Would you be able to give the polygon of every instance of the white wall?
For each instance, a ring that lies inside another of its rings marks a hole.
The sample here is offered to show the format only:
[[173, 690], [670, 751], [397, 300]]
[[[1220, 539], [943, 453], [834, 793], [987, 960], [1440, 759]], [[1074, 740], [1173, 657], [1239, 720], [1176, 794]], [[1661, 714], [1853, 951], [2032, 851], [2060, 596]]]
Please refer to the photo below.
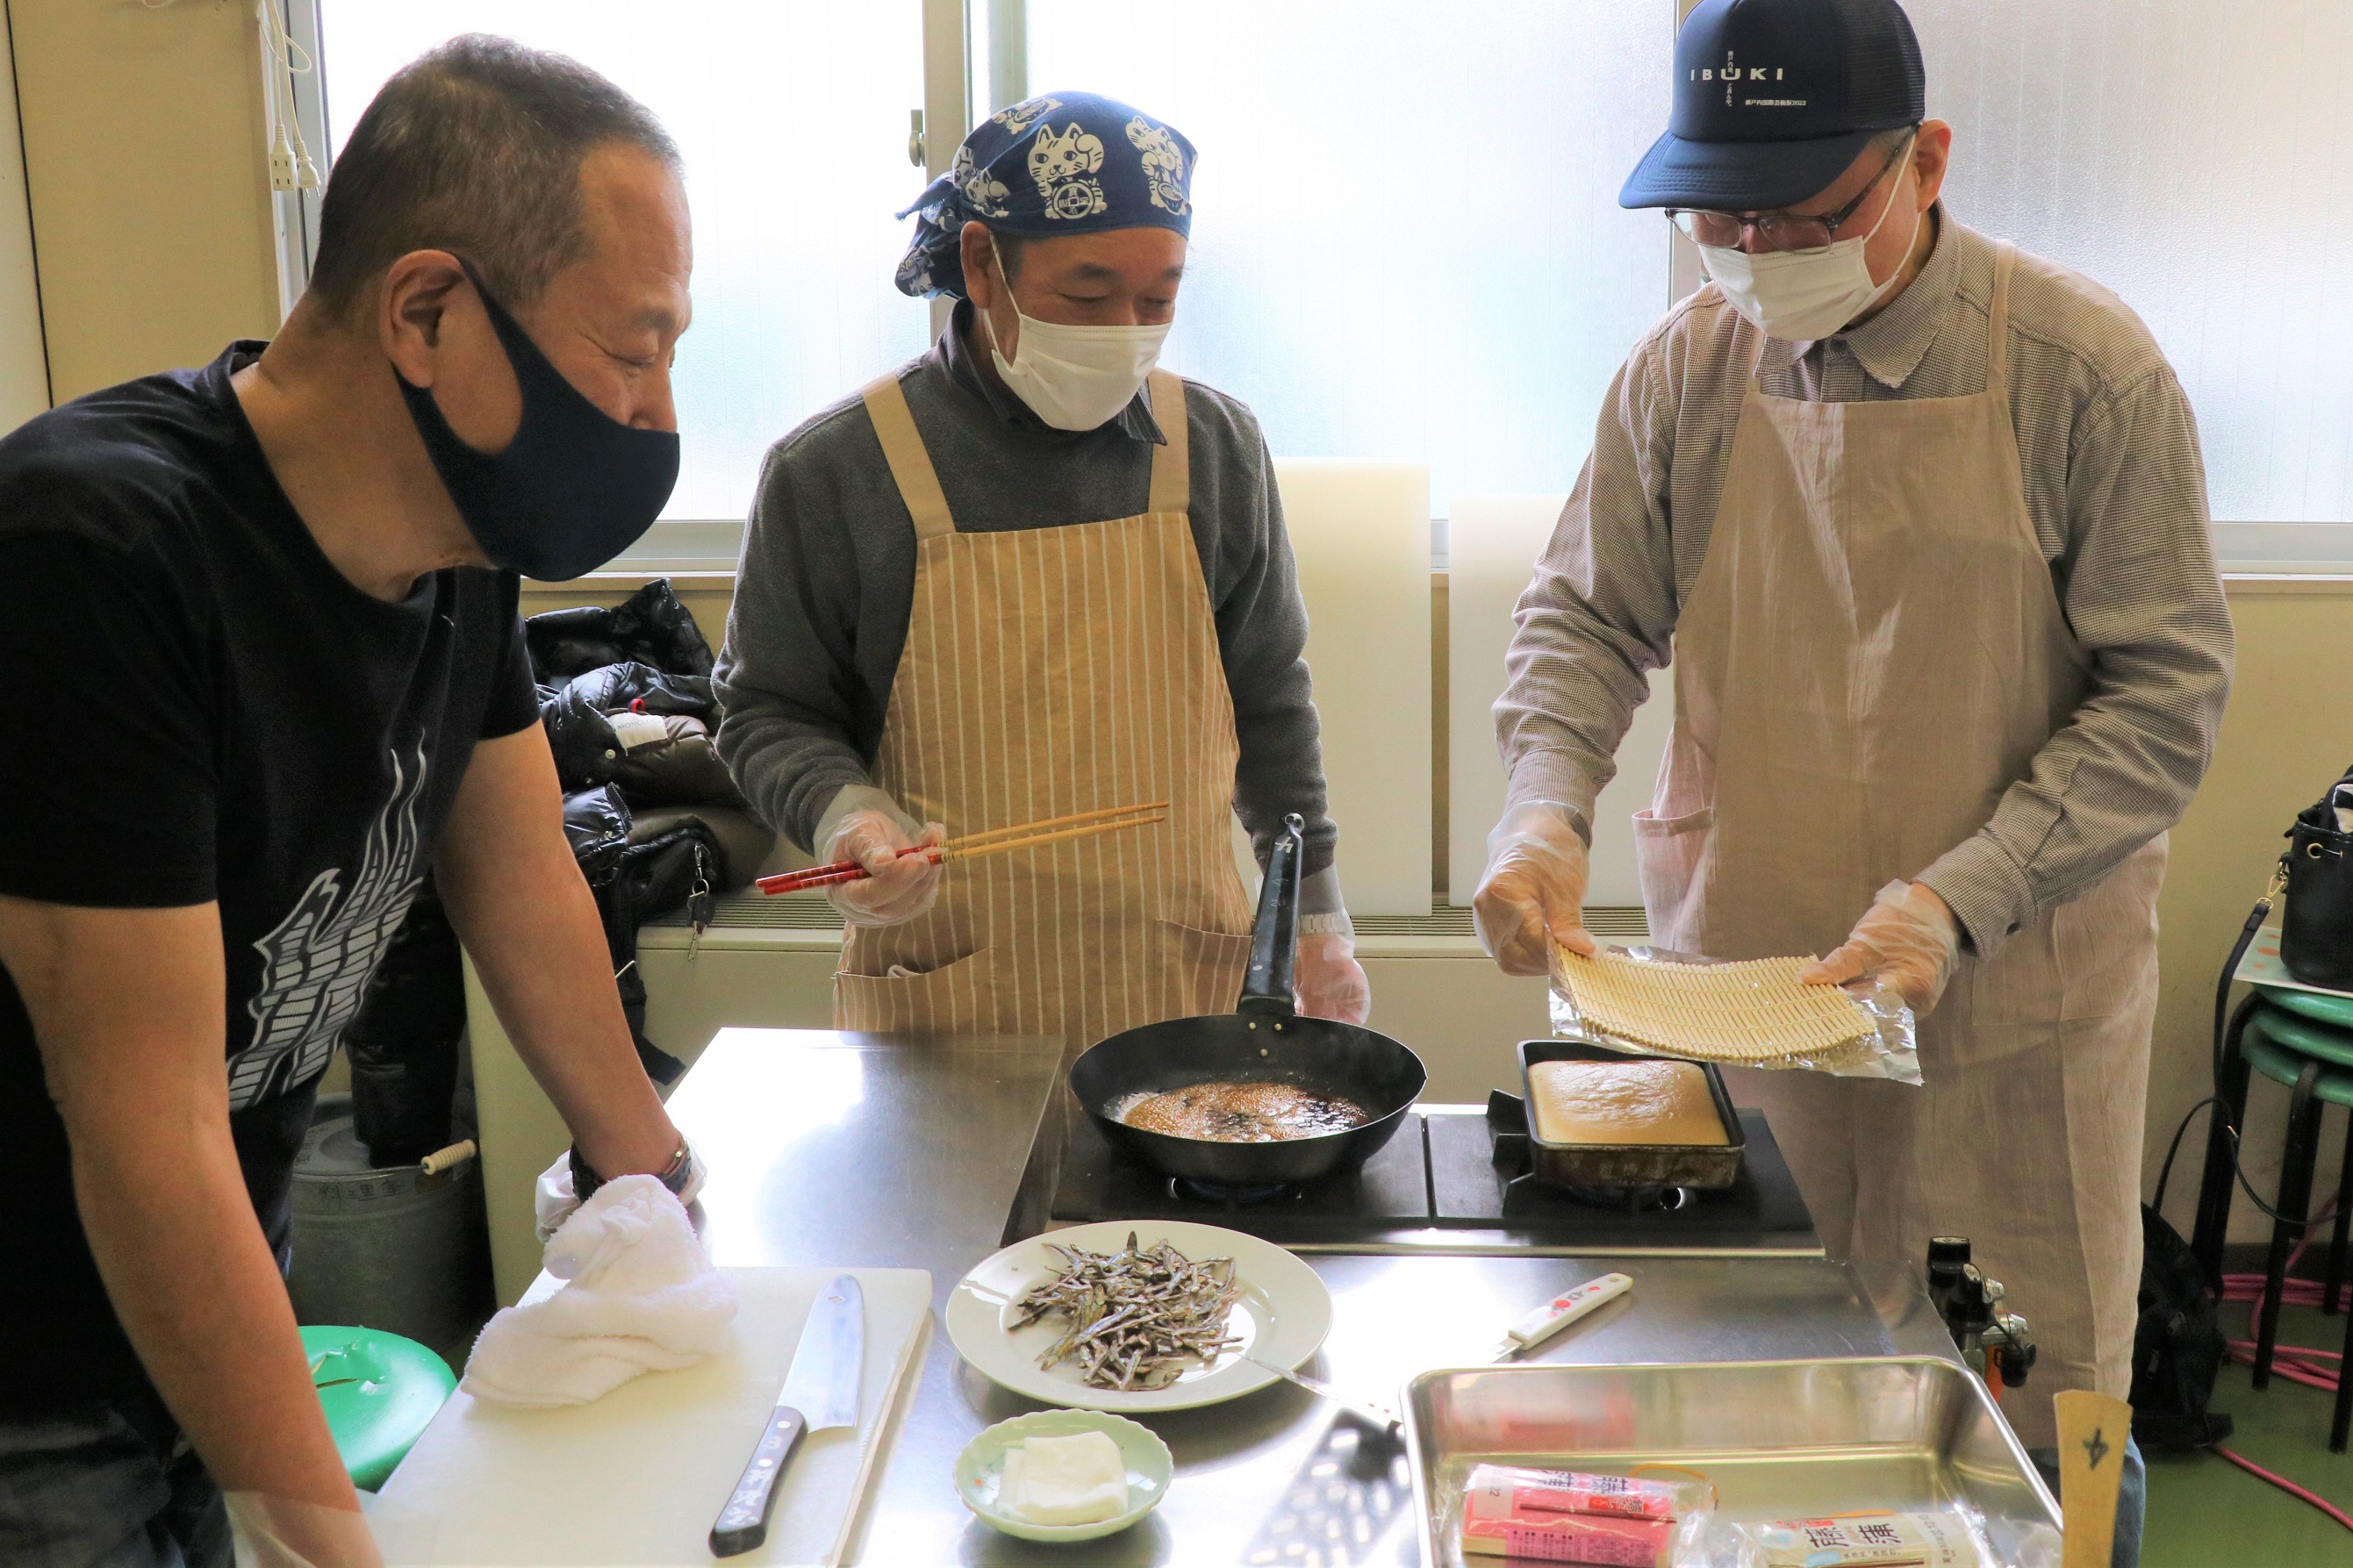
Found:
[[280, 321], [272, 202], [267, 180], [257, 18], [251, 5], [185, 3], [152, 7], [128, 0], [8, 0], [7, 9], [52, 391], [59, 401], [165, 368], [205, 364], [232, 338], [270, 336]]

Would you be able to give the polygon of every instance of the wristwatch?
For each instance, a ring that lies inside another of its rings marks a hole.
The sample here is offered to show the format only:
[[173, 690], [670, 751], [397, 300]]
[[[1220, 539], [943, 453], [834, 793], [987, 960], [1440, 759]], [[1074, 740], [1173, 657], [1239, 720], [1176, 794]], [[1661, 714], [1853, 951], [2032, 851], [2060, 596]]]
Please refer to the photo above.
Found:
[[[682, 1195], [691, 1176], [692, 1158], [686, 1142], [681, 1138], [676, 1152], [663, 1170], [655, 1173], [664, 1187], [676, 1195]], [[570, 1150], [569, 1160], [575, 1199], [584, 1203], [605, 1184], [605, 1179], [596, 1174], [584, 1160], [575, 1142]]]

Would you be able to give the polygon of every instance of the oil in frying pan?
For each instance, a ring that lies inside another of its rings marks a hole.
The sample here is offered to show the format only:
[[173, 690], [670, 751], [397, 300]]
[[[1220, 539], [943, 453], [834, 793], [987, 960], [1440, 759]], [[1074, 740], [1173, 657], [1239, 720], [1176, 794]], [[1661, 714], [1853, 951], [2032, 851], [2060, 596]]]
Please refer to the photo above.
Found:
[[1139, 1129], [1183, 1138], [1228, 1142], [1257, 1142], [1292, 1141], [1349, 1131], [1369, 1120], [1362, 1107], [1347, 1100], [1275, 1082], [1210, 1082], [1160, 1092], [1140, 1091], [1123, 1098], [1110, 1109], [1113, 1119]]

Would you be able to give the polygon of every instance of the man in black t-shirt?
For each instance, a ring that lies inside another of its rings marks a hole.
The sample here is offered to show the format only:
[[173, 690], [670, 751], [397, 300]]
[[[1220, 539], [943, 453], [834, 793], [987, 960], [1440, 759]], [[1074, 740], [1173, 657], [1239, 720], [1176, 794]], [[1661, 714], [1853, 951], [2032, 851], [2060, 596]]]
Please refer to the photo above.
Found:
[[597, 1176], [649, 1172], [682, 1186], [691, 1162], [637, 1062], [589, 893], [569, 853], [516, 614], [518, 574], [568, 578], [608, 559], [653, 521], [677, 471], [669, 363], [688, 317], [689, 229], [675, 148], [640, 105], [575, 63], [480, 37], [448, 44], [394, 78], [359, 121], [329, 184], [312, 286], [272, 343], [235, 342], [206, 368], [152, 376], [62, 405], [0, 441], [0, 666], [18, 673], [66, 742], [0, 768], [0, 1563], [227, 1563], [229, 1514], [323, 1568], [376, 1562], [311, 1384], [283, 1283], [290, 1172], [322, 1072], [418, 887], [432, 877], [509, 1034], [575, 1133], [577, 1157]]

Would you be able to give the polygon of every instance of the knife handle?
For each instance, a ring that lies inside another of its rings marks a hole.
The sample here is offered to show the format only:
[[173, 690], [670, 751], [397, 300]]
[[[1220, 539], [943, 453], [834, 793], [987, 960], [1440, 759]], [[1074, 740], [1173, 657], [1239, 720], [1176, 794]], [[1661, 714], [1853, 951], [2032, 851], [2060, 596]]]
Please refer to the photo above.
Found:
[[714, 1557], [725, 1558], [751, 1551], [764, 1544], [776, 1480], [806, 1429], [806, 1420], [799, 1411], [786, 1406], [778, 1406], [710, 1534], [709, 1544]]

